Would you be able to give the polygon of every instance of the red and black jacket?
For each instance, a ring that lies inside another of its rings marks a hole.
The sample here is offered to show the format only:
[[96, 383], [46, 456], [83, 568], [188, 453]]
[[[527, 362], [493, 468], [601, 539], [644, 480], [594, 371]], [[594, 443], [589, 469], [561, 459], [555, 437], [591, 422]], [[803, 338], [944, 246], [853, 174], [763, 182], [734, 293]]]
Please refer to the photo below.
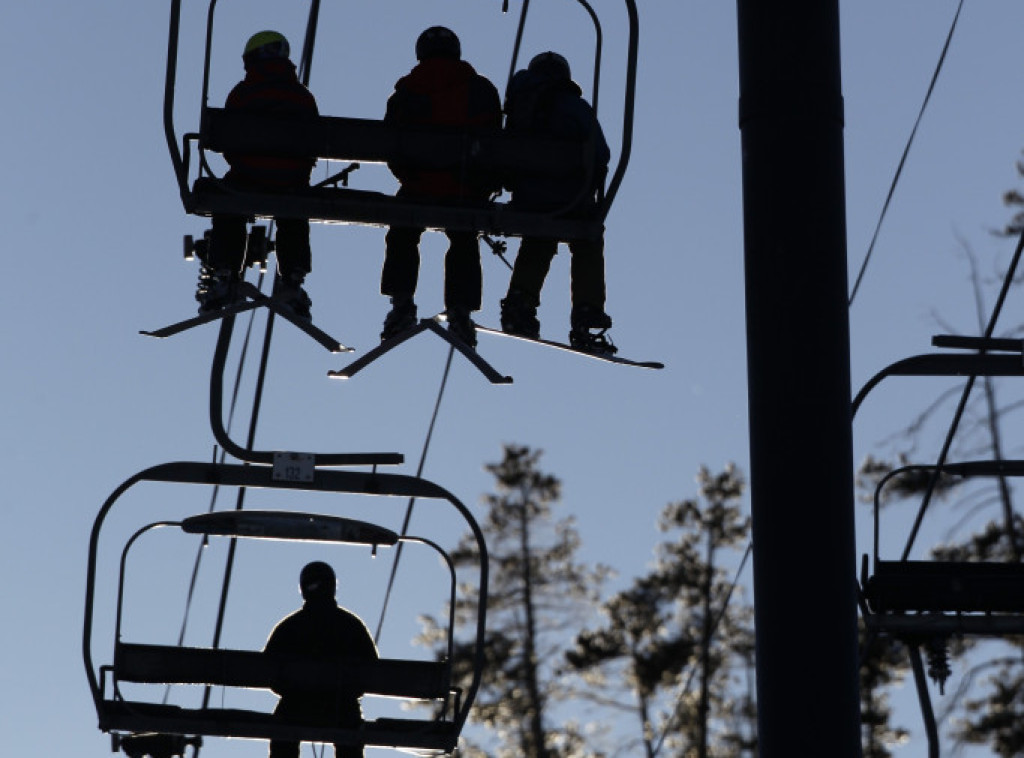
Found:
[[[429, 58], [419, 63], [411, 72], [396, 83], [394, 92], [388, 100], [384, 122], [401, 126], [444, 126], [500, 129], [501, 124], [501, 109], [500, 98], [494, 85], [478, 73], [466, 61], [444, 58]], [[500, 187], [492, 177], [447, 169], [437, 170], [416, 166], [389, 163], [389, 167], [402, 184], [402, 194], [440, 198], [447, 200], [466, 199], [473, 200], [486, 199], [491, 192]]]
[[[232, 89], [225, 103], [225, 110], [266, 114], [305, 115], [318, 116], [318, 108], [314, 97], [298, 79], [294, 65], [288, 59], [264, 59], [246, 62], [246, 77]], [[308, 186], [311, 171], [316, 161], [315, 157], [303, 158], [229, 153], [225, 156], [231, 167], [226, 179], [256, 189], [270, 191]]]

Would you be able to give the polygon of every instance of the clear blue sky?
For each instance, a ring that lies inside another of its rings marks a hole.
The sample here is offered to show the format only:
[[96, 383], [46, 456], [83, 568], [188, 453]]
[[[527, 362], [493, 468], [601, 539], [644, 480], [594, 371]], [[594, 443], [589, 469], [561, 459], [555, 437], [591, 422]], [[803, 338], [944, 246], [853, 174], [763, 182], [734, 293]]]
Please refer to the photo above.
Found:
[[[49, 752], [99, 758], [109, 743], [97, 730], [79, 653], [88, 531], [99, 505], [120, 482], [145, 467], [172, 460], [209, 460], [213, 443], [207, 421], [208, 373], [217, 329], [210, 326], [161, 342], [137, 334], [192, 314], [196, 266], [181, 260], [181, 235], [202, 233], [204, 221], [184, 214], [177, 195], [161, 125], [168, 3], [51, 1], [4, 6], [3, 82], [6, 275], [3, 310], [2, 441], [6, 524], [0, 542], [6, 621], [1, 627], [3, 755]], [[643, 3], [635, 137], [631, 165], [607, 225], [607, 277], [614, 338], [625, 356], [665, 361], [662, 373], [622, 368], [503, 340], [481, 337], [482, 353], [516, 382], [496, 388], [457, 358], [424, 473], [474, 507], [492, 482], [481, 466], [499, 459], [504, 441], [543, 448], [543, 466], [563, 480], [563, 512], [577, 517], [586, 560], [608, 563], [626, 580], [644, 570], [658, 536], [654, 520], [665, 503], [693, 495], [697, 466], [747, 465], [741, 190], [734, 3], [698, 1]], [[1000, 194], [1017, 182], [1014, 164], [1024, 143], [1018, 40], [1024, 9], [1008, 0], [968, 5], [851, 315], [853, 387], [893, 360], [928, 350], [936, 312], [965, 333], [975, 326], [957, 235], [968, 241], [990, 271], [1008, 260], [1014, 243], [988, 234], [1007, 218]], [[402, 473], [414, 473], [448, 350], [437, 338], [422, 335], [344, 384], [325, 377], [345, 362], [278, 322], [257, 443], [263, 449], [403, 452]], [[862, 0], [842, 6], [850, 279], [860, 265], [957, 3]], [[446, 24], [461, 34], [465, 57], [501, 87], [507, 74], [516, 16], [501, 16], [499, 1], [324, 3], [311, 84], [324, 113], [379, 118], [393, 82], [413, 65], [413, 39], [427, 25]], [[308, 282], [317, 324], [362, 351], [374, 345], [388, 303], [377, 292], [383, 230], [318, 226], [313, 235], [314, 271]], [[240, 551], [224, 644], [259, 647], [273, 622], [296, 605], [295, 576], [307, 554], [287, 551], [278, 559], [248, 548]], [[220, 102], [240, 75], [240, 45], [255, 30], [276, 27], [300, 43], [305, 13], [269, 0], [221, 1], [211, 97]], [[153, 594], [138, 604], [138, 635], [169, 642], [177, 636], [193, 554], [157, 540], [150, 554]], [[591, 36], [583, 13], [566, 1], [534, 4], [523, 56], [547, 49], [564, 51], [588, 91]], [[867, 402], [854, 428], [857, 460], [921, 410], [922, 385], [898, 379]], [[410, 561], [381, 643], [385, 655], [407, 654], [417, 614], [437, 612], [443, 595], [422, 590], [424, 571]], [[179, 131], [196, 130], [204, 3], [186, 0], [176, 118]], [[623, 16], [616, 0], [593, 3], [608, 19], [600, 113], [614, 151], [619, 139]], [[375, 622], [388, 563], [339, 561], [345, 603]], [[138, 500], [123, 523], [204, 511], [206, 491], [168, 488]], [[568, 327], [567, 254], [555, 260], [540, 313], [544, 335], [562, 339]], [[427, 238], [418, 300], [424, 312], [441, 309], [441, 240]], [[508, 274], [500, 261], [486, 258], [483, 323], [495, 325]], [[449, 544], [461, 534], [423, 506], [412, 526]], [[210, 573], [191, 644], [207, 644], [217, 579]], [[398, 501], [352, 512], [397, 528], [406, 503]], [[898, 755], [925, 755], [920, 719], [909, 697], [900, 719], [918, 738]], [[369, 166], [352, 177], [356, 187], [394, 187], [387, 172]], [[870, 550], [868, 512], [858, 510], [858, 553]], [[262, 746], [211, 746], [206, 755], [263, 753]], [[1011, 301], [1004, 324], [1020, 319], [1020, 305]], [[941, 523], [927, 530], [932, 543], [946, 535]], [[902, 544], [895, 518], [891, 545]]]

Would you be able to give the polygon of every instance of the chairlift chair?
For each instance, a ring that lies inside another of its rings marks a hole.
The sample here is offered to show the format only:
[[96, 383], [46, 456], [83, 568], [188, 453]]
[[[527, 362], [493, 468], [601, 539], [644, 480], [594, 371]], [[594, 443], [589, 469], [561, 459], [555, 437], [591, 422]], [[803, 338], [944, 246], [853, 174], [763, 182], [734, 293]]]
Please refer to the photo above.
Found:
[[[906, 466], [890, 472], [877, 485], [874, 497], [873, 573], [869, 572], [868, 555], [864, 556], [862, 566], [862, 588], [868, 611], [864, 622], [871, 628], [906, 634], [1007, 634], [1024, 632], [1024, 565], [989, 562], [956, 562], [883, 560], [879, 553], [880, 517], [880, 498], [886, 484], [894, 478], [911, 470], [963, 476], [1019, 476], [1024, 474], [1024, 465], [1011, 461], [945, 463], [939, 468], [933, 465]], [[936, 347], [975, 351], [967, 353], [932, 353], [915, 356], [894, 363], [876, 374], [854, 398], [853, 408], [855, 414], [868, 393], [885, 378], [893, 376], [1024, 376], [1024, 341], [947, 335], [936, 335], [932, 341]]]
[[[185, 212], [196, 215], [232, 214], [258, 218], [305, 217], [314, 222], [461, 230], [496, 236], [534, 235], [561, 239], [598, 237], [603, 231], [603, 224], [626, 169], [631, 148], [638, 39], [638, 16], [634, 0], [623, 0], [629, 22], [621, 147], [617, 165], [607, 186], [602, 189], [598, 212], [589, 218], [572, 217], [566, 208], [552, 212], [525, 212], [500, 201], [454, 206], [428, 204], [346, 186], [350, 171], [362, 163], [385, 163], [389, 161], [464, 171], [506, 172], [514, 168], [554, 174], [578, 171], [582, 166], [592, 173], [592, 150], [578, 144], [493, 131], [441, 128], [397, 128], [378, 120], [333, 116], [310, 118], [241, 115], [208, 105], [213, 24], [217, 0], [210, 0], [207, 17], [206, 44], [199, 131], [178, 136], [174, 123], [174, 93], [176, 80], [181, 0], [172, 0], [164, 104], [164, 130]], [[205, 154], [233, 151], [350, 161], [349, 167], [331, 179], [300, 192], [275, 194], [238, 191], [227, 186], [212, 172]], [[303, 59], [307, 84], [320, 1], [312, 0]], [[587, 0], [576, 0], [590, 16], [596, 31], [594, 98], [596, 102], [600, 65], [601, 25]], [[528, 1], [523, 3], [515, 52], [523, 32]]]
[[[1024, 461], [971, 461], [967, 462], [904, 466], [889, 473], [875, 486], [874, 505], [873, 565], [869, 567], [869, 555], [863, 555], [860, 580], [862, 620], [869, 634], [884, 633], [903, 640], [907, 645], [931, 756], [938, 755], [939, 731], [928, 691], [922, 648], [926, 650], [928, 662], [927, 674], [942, 687], [950, 673], [947, 644], [950, 637], [966, 635], [996, 637], [1024, 634], [1024, 564], [983, 562], [899, 560], [882, 560], [879, 549], [881, 492], [889, 481], [910, 470], [957, 476], [1024, 476]], [[891, 364], [871, 378], [855, 396], [851, 409], [854, 416], [869, 393], [888, 376], [1024, 376], [1024, 340], [938, 335], [931, 340], [936, 347], [973, 351], [968, 353], [932, 353], [913, 356]], [[923, 516], [923, 504], [917, 521]]]
[[[313, 480], [284, 477], [271, 466], [178, 462], [148, 468], [123, 482], [105, 502], [95, 519], [90, 541], [83, 646], [84, 663], [101, 730], [112, 734], [114, 745], [130, 755], [177, 755], [188, 745], [199, 745], [204, 737], [304, 741], [389, 747], [433, 756], [454, 751], [482, 677], [487, 579], [487, 552], [482, 533], [468, 509], [446, 490], [421, 478], [392, 474], [318, 470]], [[112, 663], [95, 666], [93, 652], [93, 632], [100, 536], [105, 519], [118, 499], [138, 484], [149, 482], [386, 496], [446, 501], [464, 517], [475, 537], [480, 559], [476, 636], [471, 684], [463, 691], [452, 682], [453, 616], [448, 617], [448, 656], [442, 661], [387, 659], [325, 667], [322, 661], [290, 660], [285, 664], [254, 651], [184, 647], [130, 642], [122, 639], [123, 596], [128, 552], [142, 536], [157, 528], [173, 528], [205, 538], [265, 539], [379, 547], [408, 543], [423, 544], [438, 552], [450, 569], [449, 614], [454, 614], [457, 584], [453, 564], [443, 549], [427, 538], [404, 536], [374, 524], [331, 515], [277, 511], [219, 511], [189, 517], [179, 521], [157, 521], [142, 526], [125, 543], [121, 552]], [[381, 718], [366, 720], [356, 729], [305, 726], [277, 721], [270, 713], [232, 708], [189, 708], [164, 704], [156, 696], [163, 686], [185, 684], [267, 689], [286, 681], [322, 689], [346, 681], [369, 695], [436, 704], [436, 719]], [[128, 700], [122, 695], [123, 683], [159, 685], [150, 699]]]

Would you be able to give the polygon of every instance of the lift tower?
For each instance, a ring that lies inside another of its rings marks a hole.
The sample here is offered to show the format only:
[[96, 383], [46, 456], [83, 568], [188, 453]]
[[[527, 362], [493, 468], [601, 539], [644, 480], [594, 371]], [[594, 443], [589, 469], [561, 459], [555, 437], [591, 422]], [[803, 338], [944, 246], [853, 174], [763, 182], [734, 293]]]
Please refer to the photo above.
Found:
[[752, 495], [758, 715], [761, 758], [801, 756], [860, 757], [849, 337], [838, 0], [737, 0], [740, 86], [739, 120], [742, 137], [749, 417]]

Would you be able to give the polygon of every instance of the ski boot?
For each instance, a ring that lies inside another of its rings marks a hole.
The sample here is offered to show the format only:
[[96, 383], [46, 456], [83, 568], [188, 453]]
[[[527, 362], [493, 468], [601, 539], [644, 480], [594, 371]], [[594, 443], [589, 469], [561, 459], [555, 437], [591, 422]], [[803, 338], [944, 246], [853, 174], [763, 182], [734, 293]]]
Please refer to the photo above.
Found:
[[199, 279], [195, 297], [199, 304], [199, 313], [203, 314], [219, 310], [236, 302], [240, 297], [238, 285], [241, 279], [238, 273], [225, 269], [214, 269], [204, 263], [200, 269]]
[[290, 272], [275, 278], [274, 296], [279, 302], [290, 310], [297, 318], [307, 321], [311, 321], [311, 300], [302, 286], [305, 274], [301, 272]]
[[412, 296], [395, 296], [391, 297], [392, 308], [385, 319], [380, 337], [382, 342], [393, 338], [415, 326], [417, 322], [417, 309]]
[[517, 290], [510, 290], [507, 295], [501, 302], [501, 327], [503, 332], [532, 339], [540, 339], [540, 325], [536, 315], [537, 309], [535, 305], [529, 304], [521, 291]]
[[463, 306], [449, 306], [446, 311], [446, 319], [448, 323], [448, 332], [472, 348], [476, 348], [477, 340], [474, 322], [470, 318], [470, 310]]
[[570, 345], [575, 348], [598, 355], [614, 355], [617, 350], [605, 333], [612, 325], [612, 319], [602, 309], [589, 305], [573, 306], [571, 314], [571, 329], [569, 335]]

